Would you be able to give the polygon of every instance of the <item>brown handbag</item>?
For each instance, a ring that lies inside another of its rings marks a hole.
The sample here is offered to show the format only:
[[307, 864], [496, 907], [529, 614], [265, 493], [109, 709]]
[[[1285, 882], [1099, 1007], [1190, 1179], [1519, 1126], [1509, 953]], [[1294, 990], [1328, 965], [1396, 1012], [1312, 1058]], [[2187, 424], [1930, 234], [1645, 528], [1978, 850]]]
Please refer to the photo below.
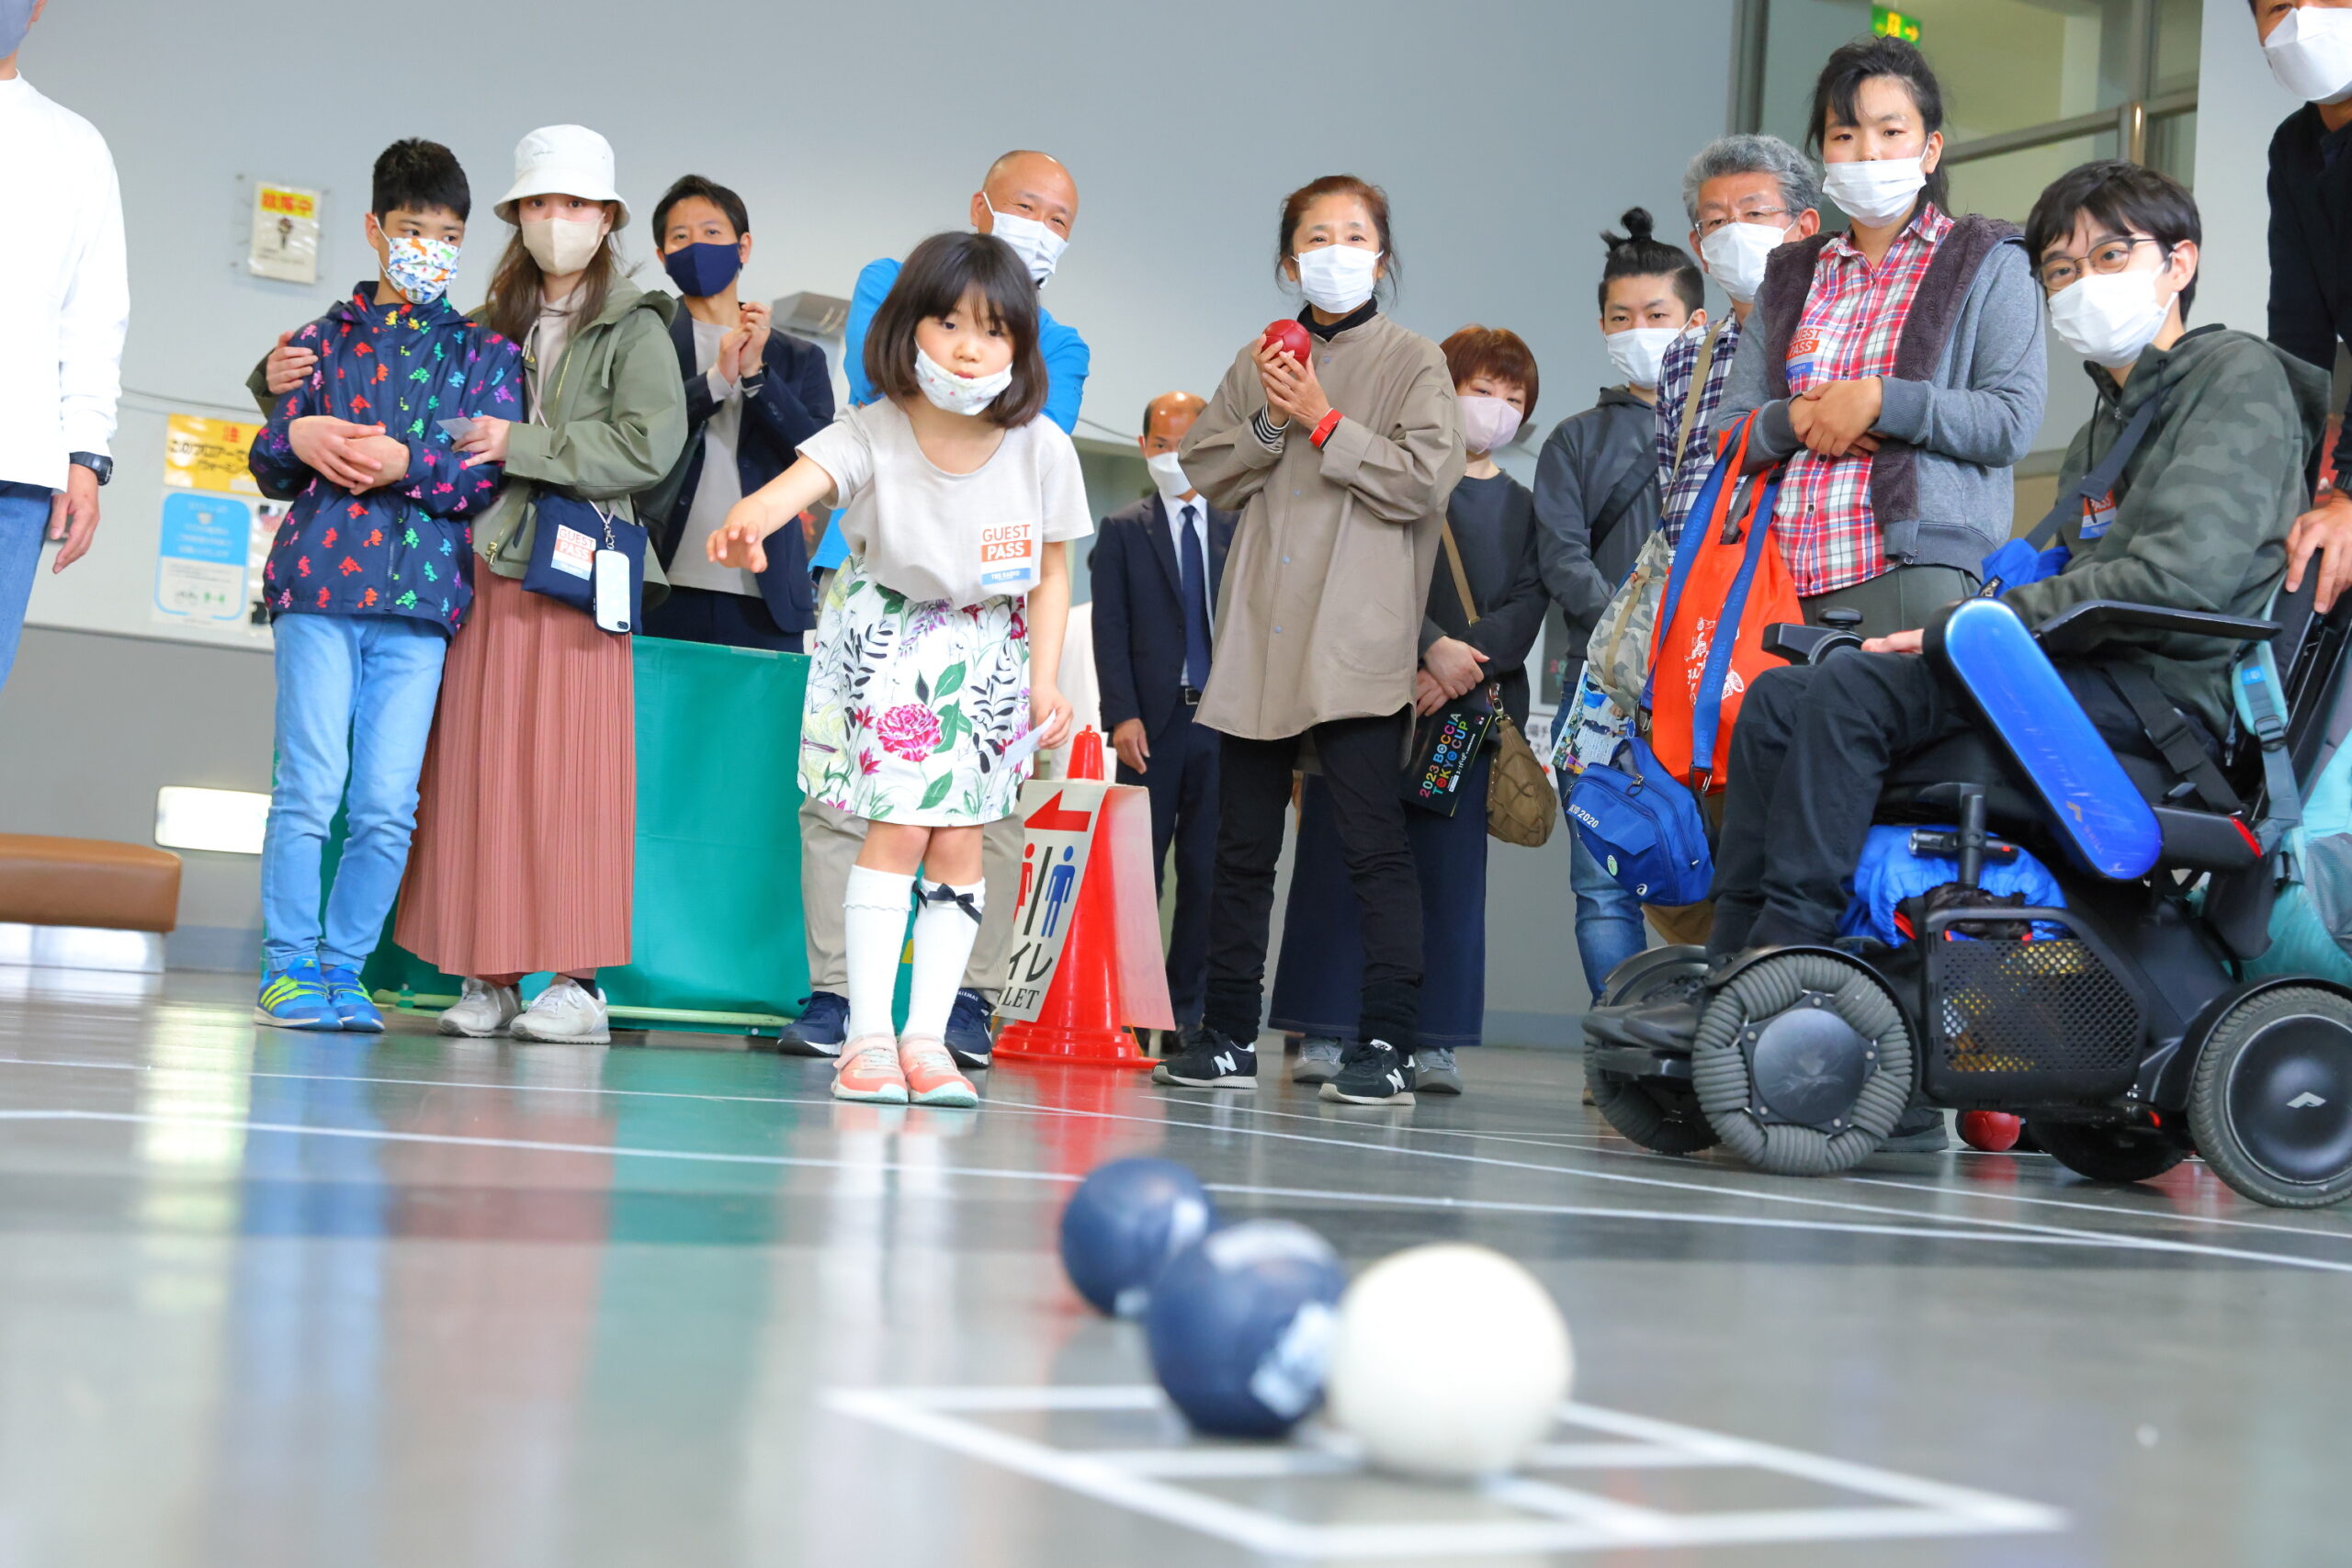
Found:
[[[1505, 711], [1497, 684], [1489, 683], [1495, 716], [1491, 742], [1497, 752], [1491, 766], [1487, 807], [1488, 834], [1503, 842], [1537, 848], [1547, 842], [1561, 816], [1559, 803], [1545, 769], [1521, 730]], [[1448, 524], [1442, 525], [1442, 539], [1460, 602], [1470, 625], [1480, 619], [1457, 544]]]

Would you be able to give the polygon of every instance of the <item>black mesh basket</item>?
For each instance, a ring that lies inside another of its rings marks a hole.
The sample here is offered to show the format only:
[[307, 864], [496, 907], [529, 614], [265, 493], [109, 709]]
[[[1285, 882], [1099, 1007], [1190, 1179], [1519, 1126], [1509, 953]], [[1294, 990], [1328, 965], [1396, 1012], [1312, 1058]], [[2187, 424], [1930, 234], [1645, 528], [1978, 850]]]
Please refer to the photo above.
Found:
[[[1925, 961], [1922, 1060], [1926, 1092], [1939, 1103], [1956, 1106], [2024, 1105], [2104, 1100], [2121, 1094], [2135, 1079], [2144, 1032], [2141, 1005], [2096, 942], [2064, 909], [1940, 910], [1928, 917], [1919, 942]], [[1947, 936], [1951, 927], [1963, 927], [1974, 936]]]

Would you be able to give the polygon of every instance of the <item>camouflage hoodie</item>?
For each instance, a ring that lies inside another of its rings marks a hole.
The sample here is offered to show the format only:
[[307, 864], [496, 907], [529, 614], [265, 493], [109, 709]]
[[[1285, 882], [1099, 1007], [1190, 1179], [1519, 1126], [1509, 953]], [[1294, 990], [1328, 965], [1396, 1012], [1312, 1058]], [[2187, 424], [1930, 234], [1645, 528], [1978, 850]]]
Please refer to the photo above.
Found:
[[[2149, 397], [2163, 395], [2161, 411], [2116, 485], [2111, 519], [2069, 518], [2059, 535], [2073, 554], [2062, 574], [2009, 590], [2003, 598], [2031, 626], [2086, 600], [2112, 600], [2244, 616], [2261, 616], [2284, 571], [2285, 540], [2295, 516], [2308, 505], [2307, 463], [2323, 434], [2330, 389], [2329, 377], [2258, 338], [2215, 325], [2189, 332], [2168, 349], [2143, 353], [2120, 388], [2104, 369], [2085, 366], [2098, 389], [2097, 410], [2068, 447], [2058, 483], [2063, 496], [2109, 450], [2130, 417]], [[2238, 645], [2206, 637], [2127, 631], [2115, 634], [2089, 658], [2140, 662], [2177, 706], [2199, 716], [2216, 736], [2226, 732], [2230, 702], [2226, 669]]]

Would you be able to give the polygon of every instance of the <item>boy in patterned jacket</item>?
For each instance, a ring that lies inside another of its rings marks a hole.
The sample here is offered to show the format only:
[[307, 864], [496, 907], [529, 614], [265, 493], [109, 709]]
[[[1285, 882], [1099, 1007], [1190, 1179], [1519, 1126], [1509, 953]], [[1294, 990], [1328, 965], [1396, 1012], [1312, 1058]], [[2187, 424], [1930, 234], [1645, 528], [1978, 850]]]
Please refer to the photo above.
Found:
[[[377, 159], [364, 236], [379, 259], [379, 276], [290, 337], [319, 355], [310, 378], [277, 401], [249, 457], [263, 493], [293, 502], [265, 569], [265, 593], [275, 636], [277, 761], [261, 868], [266, 955], [255, 1020], [286, 1028], [379, 1032], [384, 1024], [357, 977], [383, 927], [404, 871], [416, 809], [418, 783], [447, 644], [471, 602], [471, 518], [495, 500], [502, 475], [493, 464], [464, 468], [449, 426], [480, 415], [521, 416], [519, 349], [456, 310], [443, 298], [457, 265], [471, 199], [466, 177], [447, 148], [413, 139], [394, 143]], [[322, 862], [328, 828], [348, 785], [347, 837], [332, 888], [322, 900]]]

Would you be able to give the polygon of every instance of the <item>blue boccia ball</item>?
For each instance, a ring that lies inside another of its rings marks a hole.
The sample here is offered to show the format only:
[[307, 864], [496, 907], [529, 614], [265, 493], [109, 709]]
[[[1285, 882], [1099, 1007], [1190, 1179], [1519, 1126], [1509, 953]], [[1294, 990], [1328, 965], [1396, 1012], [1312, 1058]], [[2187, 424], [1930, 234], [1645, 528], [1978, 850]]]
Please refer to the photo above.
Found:
[[1336, 1305], [1347, 1283], [1344, 1269], [1329, 1245], [1306, 1226], [1285, 1221], [1257, 1219], [1214, 1232], [1172, 1259], [1151, 1292], [1144, 1320], [1153, 1370], [1172, 1402], [1196, 1429], [1211, 1435], [1252, 1438], [1280, 1437], [1319, 1403], [1337, 1325]]
[[1096, 1310], [1109, 1315], [1138, 1316], [1154, 1282], [1171, 1258], [1214, 1229], [1215, 1206], [1197, 1177], [1187, 1168], [1170, 1160], [1138, 1157], [1102, 1165], [1084, 1179], [1063, 1212], [1060, 1231], [1060, 1254], [1072, 1286]]

